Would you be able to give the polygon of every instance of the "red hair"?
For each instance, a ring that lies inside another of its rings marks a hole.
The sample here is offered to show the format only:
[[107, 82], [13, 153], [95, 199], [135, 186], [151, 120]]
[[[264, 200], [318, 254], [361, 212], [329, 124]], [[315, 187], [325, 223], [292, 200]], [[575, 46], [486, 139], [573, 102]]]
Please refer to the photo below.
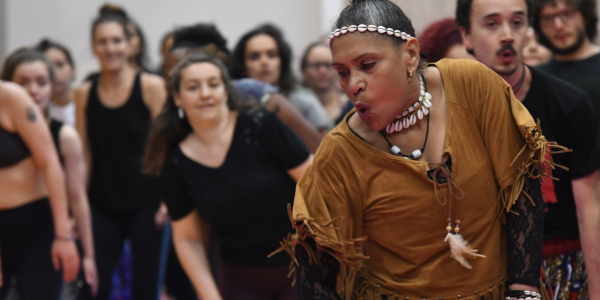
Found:
[[427, 55], [428, 57], [426, 61], [431, 62], [435, 62], [445, 57], [445, 53], [453, 46], [457, 44], [462, 44], [462, 39], [458, 27], [455, 22], [454, 18], [447, 18], [435, 22], [426, 27], [420, 35], [418, 39], [421, 47], [421, 52]]

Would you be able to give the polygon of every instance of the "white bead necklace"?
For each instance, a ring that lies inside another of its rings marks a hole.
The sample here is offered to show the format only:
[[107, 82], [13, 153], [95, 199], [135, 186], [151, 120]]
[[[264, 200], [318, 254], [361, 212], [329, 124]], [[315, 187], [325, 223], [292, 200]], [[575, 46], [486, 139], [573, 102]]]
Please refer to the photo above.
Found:
[[422, 120], [424, 116], [427, 116], [432, 105], [431, 101], [432, 97], [427, 91], [423, 77], [419, 72], [419, 77], [420, 95], [417, 101], [412, 105], [404, 112], [396, 117], [396, 119], [389, 124], [386, 128], [386, 132], [389, 133], [399, 132], [410, 127], [415, 124], [418, 120]]

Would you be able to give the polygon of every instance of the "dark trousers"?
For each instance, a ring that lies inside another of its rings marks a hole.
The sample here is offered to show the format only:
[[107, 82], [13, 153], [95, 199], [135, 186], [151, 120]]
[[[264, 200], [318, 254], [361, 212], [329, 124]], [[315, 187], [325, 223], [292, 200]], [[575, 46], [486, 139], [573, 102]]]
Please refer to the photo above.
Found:
[[296, 289], [291, 286], [292, 279], [286, 277], [289, 272], [289, 266], [259, 268], [255, 267], [247, 267], [237, 266], [221, 262], [220, 275], [220, 286], [219, 288], [224, 299], [229, 300], [263, 300], [267, 299], [276, 300], [298, 300]]
[[16, 289], [20, 300], [58, 299], [62, 282], [61, 277], [61, 272], [56, 272], [52, 264], [51, 255], [51, 249], [54, 237], [54, 224], [48, 199], [43, 199], [9, 210], [0, 210], [0, 252], [2, 265], [3, 285], [0, 289], [0, 299], [4, 299], [10, 287], [13, 276], [17, 279]]
[[89, 286], [84, 285], [79, 297], [80, 300], [95, 299], [106, 300], [109, 295], [111, 284], [111, 275], [121, 253], [125, 239], [130, 239], [133, 259], [132, 292], [134, 300], [151, 300], [158, 299], [158, 291], [161, 256], [162, 229], [156, 228], [154, 217], [159, 204], [147, 206], [136, 211], [118, 214], [107, 213], [91, 206], [96, 263], [98, 272], [99, 288], [97, 297], [92, 297]]

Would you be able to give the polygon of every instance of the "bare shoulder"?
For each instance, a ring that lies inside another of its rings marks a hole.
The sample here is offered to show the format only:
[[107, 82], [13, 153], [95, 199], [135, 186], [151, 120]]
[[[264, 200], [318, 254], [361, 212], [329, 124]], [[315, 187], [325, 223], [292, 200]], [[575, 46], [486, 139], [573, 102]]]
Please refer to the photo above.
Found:
[[141, 78], [142, 89], [150, 91], [154, 91], [157, 89], [165, 89], [165, 82], [163, 78], [157, 75], [148, 73], [142, 73]]
[[88, 81], [86, 81], [77, 87], [73, 92], [73, 98], [77, 105], [86, 104], [88, 99], [89, 93], [91, 89], [92, 83]]
[[431, 66], [422, 71], [423, 76], [424, 76], [427, 88], [430, 91], [436, 90], [443, 89], [443, 82], [442, 75], [439, 69], [435, 66]]
[[160, 112], [167, 97], [166, 87], [165, 82], [162, 78], [154, 74], [142, 73], [141, 79], [142, 93], [142, 97], [146, 105], [149, 109], [153, 118], [155, 118]]
[[14, 116], [22, 115], [18, 112], [26, 109], [28, 117], [30, 114], [30, 110], [36, 110], [36, 106], [31, 98], [23, 88], [17, 84], [10, 82], [0, 81], [0, 120], [2, 120], [2, 124], [8, 128], [12, 127], [12, 123], [11, 120], [14, 120]]
[[26, 103], [28, 104], [32, 102], [29, 96], [25, 90], [20, 86], [12, 82], [0, 81], [0, 105], [0, 109], [2, 109], [4, 105], [8, 106], [17, 105], [22, 103]]
[[79, 135], [74, 127], [68, 124], [63, 124], [62, 128], [60, 130], [59, 134], [59, 138], [61, 142], [62, 145], [63, 141], [70, 143], [77, 142], [80, 140]]
[[64, 124], [60, 130], [59, 135], [59, 141], [62, 154], [66, 154], [71, 153], [74, 151], [81, 152], [81, 140], [79, 135], [74, 127], [68, 124]]

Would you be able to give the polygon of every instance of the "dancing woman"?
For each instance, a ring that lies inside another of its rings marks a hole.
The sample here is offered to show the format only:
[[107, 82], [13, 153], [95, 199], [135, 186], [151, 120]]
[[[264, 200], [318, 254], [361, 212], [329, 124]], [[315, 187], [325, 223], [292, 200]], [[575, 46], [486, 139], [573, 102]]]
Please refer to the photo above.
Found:
[[545, 158], [547, 146], [557, 146], [544, 140], [539, 127], [514, 95], [508, 84], [482, 64], [469, 60], [444, 60], [428, 65], [420, 64], [420, 47], [409, 19], [398, 6], [387, 0], [356, 0], [342, 11], [329, 40], [333, 55], [333, 65], [340, 77], [340, 84], [356, 108], [321, 144], [313, 164], [299, 183], [292, 214], [297, 234], [285, 240], [280, 250], [293, 254], [298, 288], [303, 299], [467, 299], [538, 298], [543, 226], [543, 207], [539, 187], [537, 167], [542, 163], [554, 164]]

